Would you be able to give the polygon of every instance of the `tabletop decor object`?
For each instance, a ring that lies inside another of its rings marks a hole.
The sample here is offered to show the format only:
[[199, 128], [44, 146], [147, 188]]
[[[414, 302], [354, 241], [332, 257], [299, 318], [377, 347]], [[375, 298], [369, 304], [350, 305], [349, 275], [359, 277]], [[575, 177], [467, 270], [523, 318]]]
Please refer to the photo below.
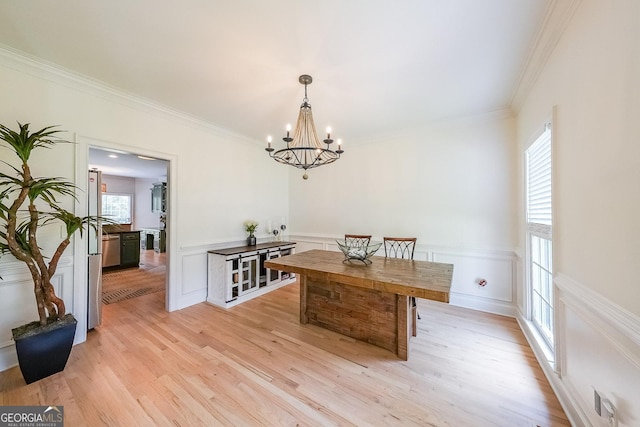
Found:
[[367, 245], [350, 245], [340, 240], [335, 240], [338, 246], [345, 256], [345, 260], [342, 262], [360, 262], [367, 265], [373, 263], [370, 259], [378, 250], [381, 246], [383, 242], [374, 243], [370, 243]]
[[247, 245], [250, 246], [255, 246], [256, 244], [256, 238], [254, 234], [258, 226], [257, 222], [252, 220], [248, 220], [244, 222], [245, 231], [249, 233], [249, 235], [247, 238]]

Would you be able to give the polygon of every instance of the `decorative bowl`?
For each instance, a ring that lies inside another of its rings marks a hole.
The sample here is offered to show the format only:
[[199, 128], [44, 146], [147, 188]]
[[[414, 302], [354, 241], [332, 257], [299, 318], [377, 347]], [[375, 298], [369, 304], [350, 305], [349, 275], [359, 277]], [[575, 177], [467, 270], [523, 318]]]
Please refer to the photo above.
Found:
[[365, 264], [371, 264], [370, 257], [374, 255], [382, 245], [382, 242], [376, 243], [370, 243], [367, 245], [347, 245], [344, 241], [336, 240], [338, 246], [345, 256], [345, 261], [351, 262], [356, 260]]

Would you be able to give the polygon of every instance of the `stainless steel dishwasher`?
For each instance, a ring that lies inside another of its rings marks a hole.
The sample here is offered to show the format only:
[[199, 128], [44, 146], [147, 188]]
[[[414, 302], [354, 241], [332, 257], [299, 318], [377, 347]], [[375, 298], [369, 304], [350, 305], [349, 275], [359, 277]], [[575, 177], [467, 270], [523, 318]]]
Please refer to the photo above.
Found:
[[120, 264], [120, 253], [121, 247], [119, 234], [108, 234], [102, 236], [102, 264], [103, 268], [106, 267], [116, 266]]

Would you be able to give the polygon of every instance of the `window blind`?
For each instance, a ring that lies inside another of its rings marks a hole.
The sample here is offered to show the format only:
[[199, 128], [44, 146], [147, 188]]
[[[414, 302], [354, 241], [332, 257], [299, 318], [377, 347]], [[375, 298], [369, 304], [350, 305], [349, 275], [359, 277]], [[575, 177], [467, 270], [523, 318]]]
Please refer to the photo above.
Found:
[[527, 149], [526, 154], [527, 180], [527, 221], [529, 225], [535, 227], [545, 234], [551, 234], [552, 216], [552, 201], [551, 197], [552, 183], [551, 146], [551, 132], [549, 126], [540, 137]]

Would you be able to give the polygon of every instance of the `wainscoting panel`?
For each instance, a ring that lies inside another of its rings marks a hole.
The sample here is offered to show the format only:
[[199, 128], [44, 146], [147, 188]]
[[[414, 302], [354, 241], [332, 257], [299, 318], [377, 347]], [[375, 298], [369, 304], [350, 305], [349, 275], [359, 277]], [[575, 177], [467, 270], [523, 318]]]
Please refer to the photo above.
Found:
[[[33, 289], [33, 282], [27, 268], [20, 262], [2, 263], [2, 278], [0, 282], [0, 327], [0, 372], [17, 365], [14, 340], [13, 342], [11, 329], [33, 321], [38, 320], [38, 316]], [[60, 260], [56, 274], [51, 280], [57, 295], [65, 301], [67, 313], [74, 313], [73, 300], [73, 267], [71, 258], [67, 257]]]
[[[512, 251], [494, 250], [475, 250], [432, 247], [428, 245], [417, 245], [415, 252], [415, 259], [454, 264], [454, 273], [451, 297], [452, 304], [482, 311], [515, 317], [517, 311], [514, 303], [515, 287], [514, 273], [517, 257]], [[241, 242], [218, 242], [209, 246], [183, 247], [180, 253], [179, 287], [174, 298], [178, 303], [175, 310], [207, 300], [207, 272], [206, 255], [208, 250], [219, 247], [230, 247], [244, 244]], [[343, 237], [302, 235], [291, 235], [284, 240], [296, 242], [296, 253], [314, 249], [339, 251], [336, 240]], [[485, 279], [488, 283], [483, 287], [478, 285], [479, 279]], [[383, 256], [385, 251], [381, 248], [376, 255]], [[382, 240], [374, 237], [373, 242]]]
[[565, 389], [576, 415], [584, 425], [606, 425], [605, 419], [598, 416], [594, 409], [594, 390], [598, 391], [603, 397], [609, 399], [616, 409], [619, 427], [640, 426], [640, 318], [606, 299], [599, 294], [565, 275], [559, 274], [555, 280], [558, 296], [557, 317], [559, 326], [558, 335], [560, 362], [560, 376], [555, 379], [561, 382]]
[[[442, 248], [418, 244], [415, 249], [414, 259], [454, 264], [454, 270], [451, 297], [451, 304], [477, 310], [515, 317], [517, 312], [515, 305], [515, 272], [517, 260], [517, 255], [513, 251], [493, 250], [474, 250], [459, 248]], [[297, 243], [297, 253], [312, 249], [339, 251], [336, 240], [344, 237], [300, 235], [293, 235], [288, 239]], [[488, 282], [484, 287], [478, 285], [479, 279], [484, 279]], [[384, 249], [380, 248], [376, 256], [384, 256]], [[382, 241], [381, 237], [373, 236], [372, 241]]]
[[[291, 241], [297, 242], [296, 249], [296, 253], [300, 253], [306, 251], [315, 249], [326, 250], [333, 250], [328, 248], [326, 243], [322, 241], [318, 241], [306, 240], [302, 239], [298, 240], [292, 238]], [[337, 249], [337, 245], [334, 241], [335, 250]]]
[[179, 269], [178, 274], [179, 279], [175, 285], [175, 289], [171, 290], [174, 303], [176, 304], [171, 309], [181, 309], [205, 301], [207, 296], [207, 251], [213, 247], [195, 247], [179, 252], [178, 258]]
[[474, 254], [433, 252], [431, 259], [435, 262], [454, 264], [453, 279], [451, 293], [451, 304], [514, 317], [516, 313], [514, 305], [514, 257], [499, 256], [488, 254]]
[[182, 293], [181, 291], [182, 296], [205, 290], [206, 293], [207, 283], [206, 277], [202, 278], [200, 274], [191, 274], [195, 272], [207, 271], [207, 256], [205, 252], [204, 254], [196, 254], [186, 255], [182, 257], [182, 264], [183, 280], [181, 281], [182, 285]]

